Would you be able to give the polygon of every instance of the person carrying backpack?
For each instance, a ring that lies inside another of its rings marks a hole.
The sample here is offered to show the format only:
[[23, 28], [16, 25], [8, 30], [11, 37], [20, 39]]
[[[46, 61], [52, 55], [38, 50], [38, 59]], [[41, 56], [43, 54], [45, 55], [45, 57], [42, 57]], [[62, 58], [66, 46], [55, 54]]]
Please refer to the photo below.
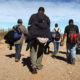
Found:
[[32, 70], [32, 74], [37, 74], [37, 70], [38, 70], [42, 69], [43, 65], [42, 66], [42, 61], [44, 49], [44, 44], [48, 41], [51, 36], [50, 29], [50, 21], [48, 17], [44, 14], [45, 10], [43, 7], [41, 7], [38, 9], [38, 13], [34, 14], [30, 17], [28, 29], [28, 33], [27, 40], [28, 44], [30, 44], [30, 54], [31, 64]]
[[67, 50], [67, 59], [68, 63], [75, 64], [76, 58], [76, 50], [77, 44], [79, 41], [79, 30], [77, 25], [74, 25], [74, 23], [72, 19], [69, 20], [69, 24], [68, 27], [67, 25], [65, 29], [63, 38], [62, 43], [64, 44], [65, 37], [67, 36], [67, 42], [66, 40]]
[[25, 38], [26, 35], [27, 37], [28, 32], [26, 28], [24, 28], [26, 27], [21, 24], [23, 23], [22, 19], [18, 19], [17, 23], [19, 24], [14, 26], [13, 25], [14, 34], [14, 38], [16, 41], [14, 43], [16, 52], [15, 57], [15, 62], [18, 62], [20, 60], [21, 54], [20, 55], [21, 52], [23, 41]]
[[55, 25], [55, 28], [51, 31], [54, 32], [54, 38], [53, 36], [54, 40], [53, 42], [54, 44], [54, 54], [51, 56], [56, 56], [57, 52], [58, 53], [59, 48], [60, 38], [62, 41], [62, 37], [60, 27], [59, 29], [57, 22]]

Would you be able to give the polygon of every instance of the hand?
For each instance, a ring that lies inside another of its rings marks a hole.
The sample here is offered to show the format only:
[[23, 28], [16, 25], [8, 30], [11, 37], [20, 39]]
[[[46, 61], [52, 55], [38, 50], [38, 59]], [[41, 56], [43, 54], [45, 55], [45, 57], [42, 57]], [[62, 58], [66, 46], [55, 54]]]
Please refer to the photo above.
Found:
[[61, 41], [61, 42], [64, 47], [64, 41]]
[[79, 40], [77, 42], [79, 45]]

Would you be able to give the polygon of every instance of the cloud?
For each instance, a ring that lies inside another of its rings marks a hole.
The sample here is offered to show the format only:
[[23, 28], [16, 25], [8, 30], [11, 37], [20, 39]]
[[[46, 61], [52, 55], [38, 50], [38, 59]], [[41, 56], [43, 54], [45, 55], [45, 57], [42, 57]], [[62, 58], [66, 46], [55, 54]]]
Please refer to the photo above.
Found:
[[16, 22], [18, 18], [22, 18], [25, 23], [27, 23], [30, 17], [33, 13], [36, 13], [39, 7], [42, 6], [44, 7], [46, 12], [44, 13], [47, 15], [48, 15], [51, 21], [52, 22], [56, 22], [67, 21], [71, 18], [72, 18], [76, 21], [75, 22], [79, 23], [80, 15], [80, 9], [79, 11], [80, 7], [80, 4], [78, 3], [76, 3], [80, 1], [78, 0], [76, 0], [76, 2], [75, 4], [75, 0], [71, 1], [73, 0], [68, 1], [70, 0], [67, 1], [63, 0], [58, 1], [60, 0], [54, 1], [56, 0], [48, 0], [46, 3], [45, 0], [41, 1], [42, 0], [38, 1], [37, 0], [35, 1], [33, 0], [29, 1], [23, 0], [19, 1], [21, 0], [17, 0], [11, 1], [13, 0], [8, 0], [6, 1], [4, 0], [0, 2], [0, 22]]

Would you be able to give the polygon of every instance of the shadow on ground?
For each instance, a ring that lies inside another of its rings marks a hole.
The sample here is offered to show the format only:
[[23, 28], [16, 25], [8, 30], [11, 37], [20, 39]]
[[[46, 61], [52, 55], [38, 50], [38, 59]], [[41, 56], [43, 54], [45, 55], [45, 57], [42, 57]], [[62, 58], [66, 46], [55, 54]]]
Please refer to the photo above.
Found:
[[30, 72], [32, 72], [31, 61], [30, 62], [30, 57], [26, 58], [23, 58], [22, 61], [23, 66], [27, 66]]
[[[17, 53], [13, 53], [5, 56], [11, 58], [15, 57], [15, 54]], [[21, 54], [20, 57], [25, 55]]]
[[66, 54], [66, 52], [60, 51], [59, 52], [59, 53], [64, 54]]
[[61, 60], [67, 62], [66, 58], [59, 56], [55, 56], [56, 59]]
[[15, 53], [11, 54], [5, 56], [11, 58], [15, 57]]
[[59, 60], [61, 60], [67, 62], [66, 58], [59, 56], [52, 55], [51, 57], [55, 59], [55, 58]]

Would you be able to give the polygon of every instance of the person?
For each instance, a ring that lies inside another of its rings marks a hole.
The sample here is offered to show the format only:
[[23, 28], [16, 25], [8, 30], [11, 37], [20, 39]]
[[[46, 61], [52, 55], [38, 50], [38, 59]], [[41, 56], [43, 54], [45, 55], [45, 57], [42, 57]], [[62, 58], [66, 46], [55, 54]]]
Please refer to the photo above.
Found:
[[66, 40], [67, 50], [67, 59], [68, 63], [75, 64], [76, 58], [76, 50], [77, 44], [79, 41], [79, 30], [77, 25], [74, 25], [74, 23], [73, 19], [71, 19], [70, 18], [69, 23], [68, 27], [67, 25], [65, 29], [63, 38], [62, 43], [64, 44], [65, 37], [67, 36], [67, 42]]
[[55, 37], [53, 42], [54, 44], [54, 54], [51, 56], [56, 56], [57, 52], [58, 54], [60, 40], [62, 40], [62, 37], [60, 27], [59, 29], [57, 22], [55, 25], [55, 28], [51, 31], [55, 33]]
[[31, 62], [32, 70], [32, 74], [37, 74], [37, 70], [38, 70], [42, 69], [43, 65], [42, 64], [43, 53], [44, 49], [44, 45], [48, 40], [50, 37], [50, 21], [48, 17], [44, 14], [45, 10], [43, 7], [41, 7], [38, 9], [38, 13], [34, 14], [30, 17], [28, 28], [28, 31], [29, 33], [27, 37], [27, 41], [30, 45], [30, 52]]
[[15, 28], [18, 27], [20, 29], [22, 33], [21, 38], [14, 43], [16, 52], [15, 57], [15, 62], [18, 62], [20, 60], [21, 54], [20, 55], [21, 52], [23, 41], [25, 38], [26, 35], [27, 37], [28, 32], [24, 25], [21, 24], [23, 23], [22, 19], [18, 19], [17, 23], [19, 23], [17, 25], [13, 26], [13, 29], [17, 29]]

